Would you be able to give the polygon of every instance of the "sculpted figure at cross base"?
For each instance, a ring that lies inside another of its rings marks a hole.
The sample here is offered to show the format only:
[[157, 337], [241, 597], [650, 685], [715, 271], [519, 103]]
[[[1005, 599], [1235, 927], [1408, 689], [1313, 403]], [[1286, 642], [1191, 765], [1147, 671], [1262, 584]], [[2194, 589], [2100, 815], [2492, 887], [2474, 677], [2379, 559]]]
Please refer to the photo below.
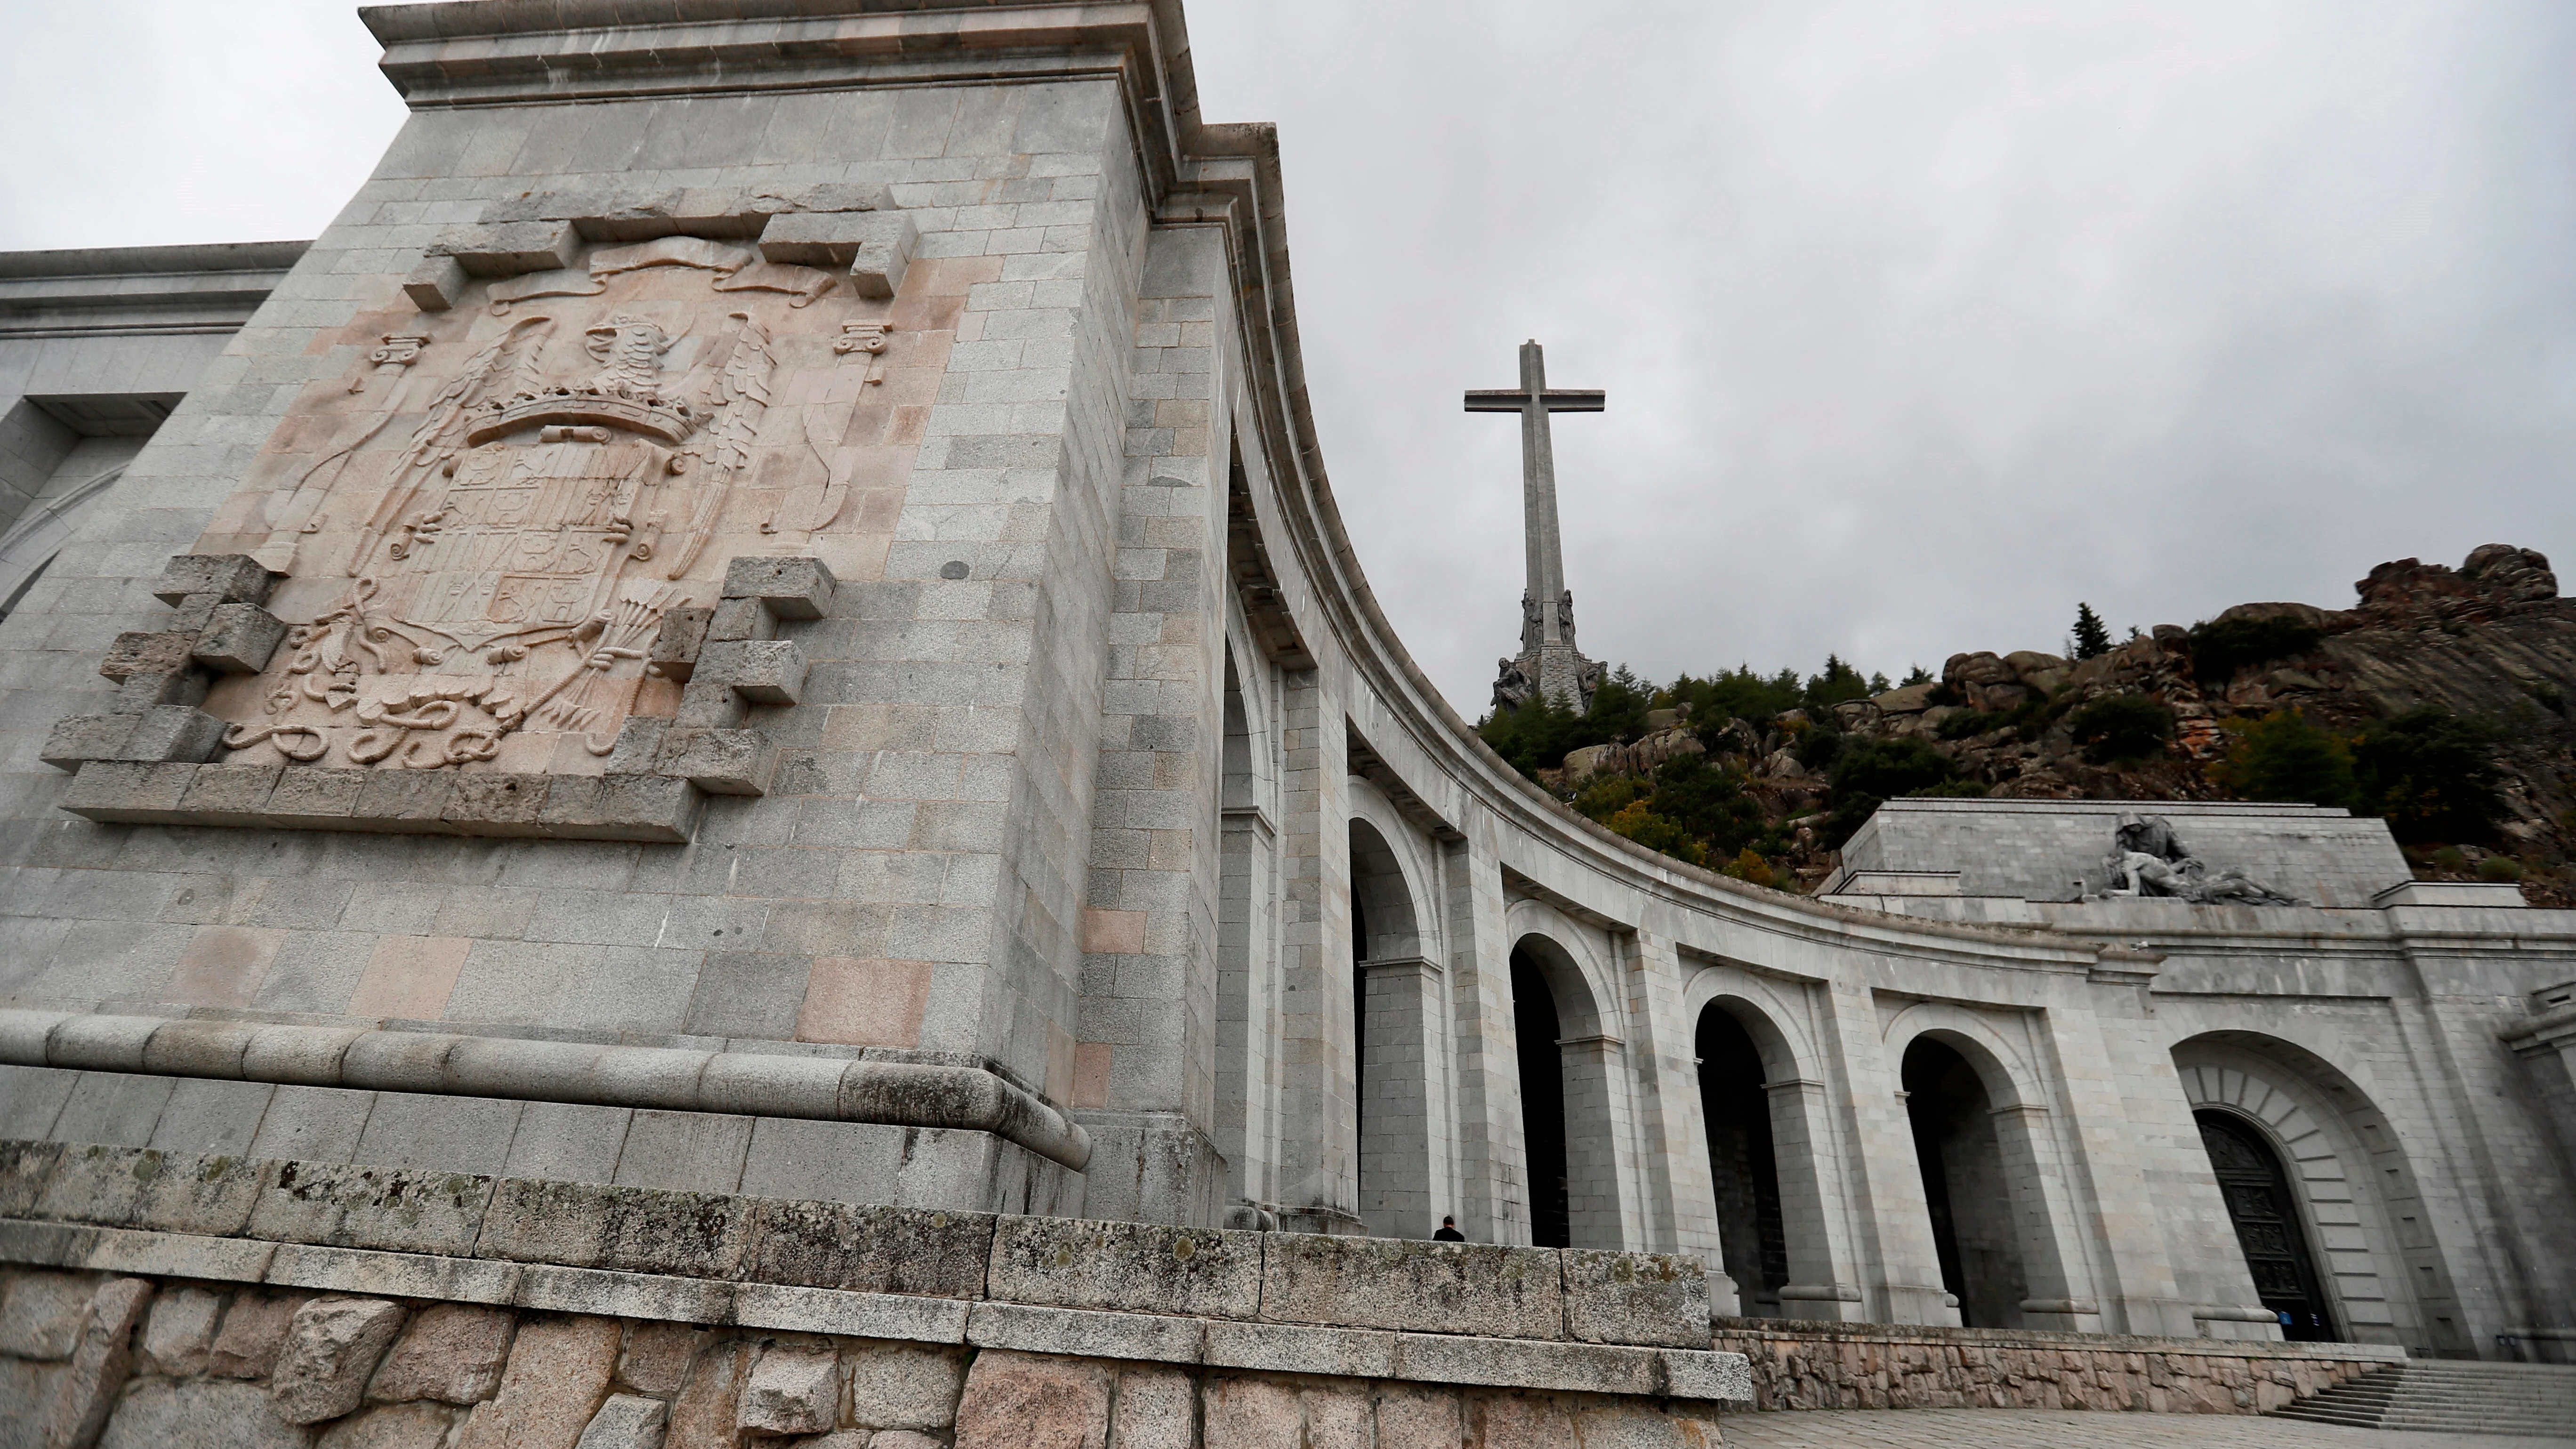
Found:
[[2146, 819], [2130, 813], [2115, 830], [2115, 845], [2108, 862], [2110, 878], [2120, 883], [2104, 893], [2110, 897], [2154, 897], [2177, 898], [2200, 904], [2299, 905], [2299, 900], [2249, 878], [2232, 866], [2212, 874], [2205, 863], [2187, 853], [2168, 820], [2161, 817]]

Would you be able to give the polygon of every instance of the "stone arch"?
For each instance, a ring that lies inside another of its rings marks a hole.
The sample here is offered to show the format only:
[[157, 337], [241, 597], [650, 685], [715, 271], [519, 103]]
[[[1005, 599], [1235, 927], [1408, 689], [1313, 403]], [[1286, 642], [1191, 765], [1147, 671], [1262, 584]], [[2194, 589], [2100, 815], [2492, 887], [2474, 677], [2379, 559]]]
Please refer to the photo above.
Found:
[[2172, 1050], [2177, 1071], [2194, 1114], [2215, 1113], [2250, 1132], [2279, 1157], [2295, 1202], [2298, 1229], [2315, 1263], [2333, 1330], [2348, 1341], [2401, 1344], [2424, 1356], [2474, 1355], [2475, 1349], [2464, 1332], [2411, 1163], [2392, 1125], [2360, 1085], [2317, 1053], [2277, 1036], [2222, 1030], [2188, 1038]]
[[1898, 1069], [1943, 1282], [1966, 1326], [2099, 1332], [2102, 1322], [2077, 1217], [2063, 1182], [2049, 1100], [2028, 1053], [1987, 1014], [1941, 1003], [1922, 1003], [1907, 1009], [1888, 1025], [1887, 1040]]
[[1409, 834], [1372, 785], [1355, 777], [1350, 786], [1354, 812], [1348, 823], [1350, 886], [1354, 930], [1352, 975], [1360, 1214], [1374, 1236], [1428, 1238], [1446, 1204], [1439, 1187], [1437, 1065], [1444, 1055], [1442, 970], [1425, 928], [1433, 920], [1420, 863], [1407, 861]]
[[1625, 1044], [1601, 1004], [1609, 999], [1595, 968], [1578, 944], [1581, 935], [1551, 911], [1545, 913], [1559, 928], [1519, 930], [1510, 953], [1514, 1030], [1519, 1062], [1533, 1241], [1541, 1245], [1610, 1248], [1625, 1246], [1619, 1160]]
[[[1742, 1313], [1828, 1320], [1857, 1320], [1867, 1316], [1852, 1240], [1843, 1173], [1847, 1153], [1821, 1053], [1813, 1036], [1813, 1002], [1799, 999], [1801, 989], [1733, 965], [1714, 962], [1693, 974], [1683, 996], [1689, 1022], [1705, 1027], [1714, 1011], [1741, 1027], [1757, 1058], [1777, 1193], [1786, 1282], [1735, 1276], [1748, 1254], [1718, 1197], [1728, 1190], [1719, 1162], [1721, 1118], [1703, 1089], [1700, 1100], [1703, 1130], [1696, 1146], [1708, 1153], [1713, 1212], [1719, 1221], [1720, 1259], [1738, 1286]], [[1694, 1047], [1705, 1085], [1712, 1056], [1695, 1028]]]
[[13, 612], [65, 543], [74, 535], [99, 498], [123, 475], [129, 465], [120, 463], [55, 496], [33, 505], [0, 538], [0, 619]]
[[1775, 1120], [1770, 1084], [1797, 1081], [1796, 1061], [1779, 1029], [1760, 1008], [1738, 995], [1719, 995], [1702, 1004], [1694, 1016], [1693, 1048], [1722, 1267], [1737, 1286], [1743, 1313], [1755, 1316], [1787, 1316], [1780, 1291], [1790, 1285], [1788, 1195], [1778, 1151], [1782, 1135]]

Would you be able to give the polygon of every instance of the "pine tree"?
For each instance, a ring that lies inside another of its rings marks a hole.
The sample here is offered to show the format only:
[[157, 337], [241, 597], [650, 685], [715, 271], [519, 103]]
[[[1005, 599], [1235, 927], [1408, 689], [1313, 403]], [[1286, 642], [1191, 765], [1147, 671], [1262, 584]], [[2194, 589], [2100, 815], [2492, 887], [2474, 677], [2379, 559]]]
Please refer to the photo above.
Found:
[[2100, 618], [2087, 603], [2080, 602], [2073, 633], [2075, 657], [2080, 660], [2093, 658], [2109, 652], [2112, 646], [2107, 629]]

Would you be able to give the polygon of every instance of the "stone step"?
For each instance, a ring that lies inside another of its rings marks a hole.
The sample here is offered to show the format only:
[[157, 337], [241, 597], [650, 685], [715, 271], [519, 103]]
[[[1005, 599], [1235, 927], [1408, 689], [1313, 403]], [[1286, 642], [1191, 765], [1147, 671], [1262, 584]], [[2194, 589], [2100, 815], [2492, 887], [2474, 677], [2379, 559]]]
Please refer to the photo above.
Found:
[[2564, 1436], [2576, 1421], [2576, 1368], [2444, 1361], [2398, 1365], [2370, 1373], [2274, 1411], [2280, 1417], [2360, 1427], [2480, 1433], [2510, 1436]]

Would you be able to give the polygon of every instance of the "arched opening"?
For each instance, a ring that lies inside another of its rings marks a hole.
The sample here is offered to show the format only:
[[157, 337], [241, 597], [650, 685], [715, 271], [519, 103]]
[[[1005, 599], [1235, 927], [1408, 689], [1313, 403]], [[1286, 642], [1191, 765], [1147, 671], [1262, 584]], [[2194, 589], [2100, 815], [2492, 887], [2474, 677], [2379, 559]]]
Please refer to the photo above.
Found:
[[1510, 956], [1516, 1054], [1521, 1085], [1533, 1242], [1544, 1245], [1615, 1249], [1627, 1246], [1632, 1229], [1622, 1191], [1625, 1043], [1611, 1031], [1591, 976], [1564, 943], [1542, 931], [1520, 935]]
[[1945, 1292], [1955, 1297], [1963, 1326], [2020, 1327], [2029, 1284], [2013, 1217], [2011, 1186], [1994, 1120], [1994, 1105], [1982, 1077], [1957, 1049], [1929, 1035], [1917, 1037], [1904, 1052], [1901, 1077]]
[[[1358, 1163], [1359, 1214], [1374, 1235], [1428, 1238], [1438, 1220], [1432, 1123], [1441, 1015], [1440, 972], [1425, 956], [1413, 886], [1387, 835], [1368, 819], [1353, 818], [1349, 825], [1352, 932], [1352, 1076]], [[1355, 780], [1355, 793], [1368, 788]]]
[[1707, 1133], [1714, 1197], [1724, 1268], [1742, 1295], [1746, 1312], [1758, 1316], [1783, 1316], [1781, 1289], [1790, 1281], [1786, 1233], [1765, 1065], [1746, 1027], [1723, 1007], [1713, 1003], [1700, 1012], [1695, 1041], [1703, 1119]]
[[1554, 997], [1539, 966], [1526, 946], [1516, 948], [1510, 958], [1515, 1037], [1519, 1067], [1524, 1142], [1528, 1161], [1533, 1245], [1546, 1247], [1570, 1247], [1570, 1183], [1566, 1147], [1565, 1096], [1559, 1044], [1560, 1024]]
[[2298, 1203], [2280, 1158], [2255, 1125], [2228, 1112], [2202, 1108], [2194, 1116], [2261, 1303], [2278, 1315], [2283, 1337], [2295, 1341], [2338, 1341], [2328, 1304], [2302, 1222]]
[[[2205, 1125], [2213, 1114], [2280, 1172], [2271, 1202], [2258, 1204], [2257, 1225], [2297, 1231], [2322, 1324], [2282, 1324], [2284, 1337], [2309, 1337], [2316, 1327], [2346, 1341], [2399, 1344], [2420, 1357], [2478, 1356], [2479, 1344], [2469, 1334], [2434, 1220], [2400, 1132], [2362, 1086], [2330, 1060], [2292, 1041], [2261, 1033], [2217, 1030], [2182, 1041], [2172, 1051], [2183, 1092], [2202, 1131], [2217, 1185], [2261, 1302], [2277, 1316], [2289, 1303], [2274, 1303], [2282, 1257], [2249, 1244], [2240, 1210], [2254, 1195], [2255, 1171], [2223, 1161]], [[2247, 1284], [2232, 1272], [2206, 1290], [2211, 1302], [2239, 1302]]]

